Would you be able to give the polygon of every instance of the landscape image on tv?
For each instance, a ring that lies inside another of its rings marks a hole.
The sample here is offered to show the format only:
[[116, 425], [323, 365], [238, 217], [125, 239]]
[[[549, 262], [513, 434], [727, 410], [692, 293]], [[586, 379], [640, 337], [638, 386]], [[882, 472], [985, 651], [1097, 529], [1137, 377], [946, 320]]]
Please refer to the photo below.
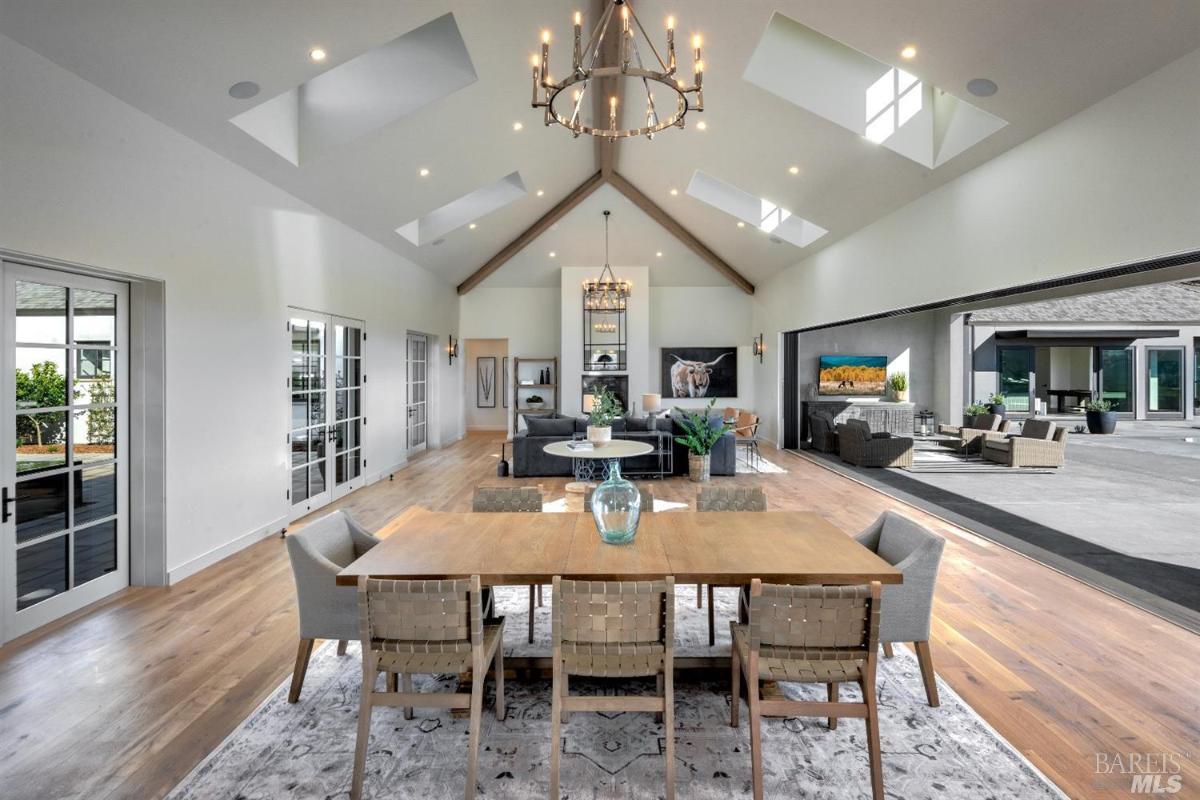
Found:
[[887, 373], [887, 356], [854, 356], [822, 355], [819, 360], [819, 395], [846, 396], [884, 396]]

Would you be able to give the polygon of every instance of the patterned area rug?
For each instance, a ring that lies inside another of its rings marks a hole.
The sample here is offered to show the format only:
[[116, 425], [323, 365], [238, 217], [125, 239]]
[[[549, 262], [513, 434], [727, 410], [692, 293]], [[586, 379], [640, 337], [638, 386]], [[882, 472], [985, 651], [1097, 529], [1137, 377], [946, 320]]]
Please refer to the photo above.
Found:
[[[361, 667], [356, 643], [340, 658], [332, 641], [314, 652], [300, 703], [288, 705], [286, 681], [169, 795], [170, 800], [282, 800], [286, 798], [343, 798], [348, 795], [355, 739]], [[885, 787], [889, 798], [978, 798], [1034, 800], [1065, 797], [939, 680], [942, 706], [927, 706], [915, 656], [898, 645], [894, 659], [880, 659], [878, 684]], [[630, 800], [663, 797], [663, 730], [649, 713], [575, 713], [563, 728], [562, 797]], [[461, 798], [466, 764], [467, 722], [438, 709], [416, 710], [415, 720], [405, 721], [400, 710], [383, 708], [373, 714], [364, 798]], [[766, 797], [837, 799], [871, 796], [863, 721], [846, 718], [831, 732], [823, 719], [764, 719], [764, 769]], [[749, 736], [744, 703], [740, 729], [729, 728], [729, 683], [683, 679], [676, 682], [677, 797], [710, 799], [751, 796]], [[548, 792], [550, 682], [507, 681], [507, 720], [494, 719], [492, 681], [486, 684], [477, 794], [481, 798], [544, 798]], [[728, 619], [735, 615], [736, 589], [718, 589], [719, 638], [714, 649], [707, 646], [707, 610], [696, 609], [694, 586], [677, 587], [677, 656], [728, 652]], [[505, 655], [544, 653], [549, 650], [549, 607], [537, 609], [537, 642], [525, 642], [527, 588], [498, 589], [497, 604], [506, 618]], [[653, 681], [592, 682], [572, 680], [572, 693], [654, 693]], [[422, 691], [453, 689], [454, 677], [417, 679]], [[786, 694], [824, 699], [824, 688], [786, 686]], [[858, 697], [856, 687], [844, 686], [843, 698]]]

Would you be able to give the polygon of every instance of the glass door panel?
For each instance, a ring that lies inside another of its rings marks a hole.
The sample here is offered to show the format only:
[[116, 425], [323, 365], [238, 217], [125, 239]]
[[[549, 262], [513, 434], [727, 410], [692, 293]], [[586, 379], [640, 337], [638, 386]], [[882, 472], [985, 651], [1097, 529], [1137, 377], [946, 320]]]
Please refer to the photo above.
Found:
[[291, 452], [290, 466], [291, 474], [289, 488], [292, 507], [291, 518], [299, 517], [328, 503], [333, 498], [326, 481], [328, 475], [326, 445], [330, 429], [327, 375], [330, 357], [329, 337], [331, 328], [327, 315], [317, 315], [293, 309], [288, 326], [291, 345], [290, 400], [291, 405], [289, 441]]
[[1182, 413], [1184, 409], [1183, 386], [1183, 368], [1184, 352], [1183, 348], [1147, 348], [1147, 379], [1148, 411], [1152, 413]]
[[125, 511], [128, 471], [124, 440], [127, 386], [125, 341], [127, 288], [124, 284], [5, 262], [4, 399], [10, 444], [4, 447], [2, 529], [4, 617], [0, 641], [17, 636], [128, 585], [128, 524]]
[[1127, 413], [1134, 413], [1134, 352], [1131, 348], [1117, 347], [1099, 347], [1097, 356], [1098, 370], [1097, 383], [1099, 399], [1109, 401], [1112, 411]]
[[1034, 385], [1033, 377], [1034, 371], [1034, 356], [1033, 349], [1028, 347], [999, 347], [998, 352], [998, 380], [999, 392], [1005, 396], [1006, 410], [1011, 413], [1029, 413], [1032, 407], [1031, 396]]
[[428, 337], [418, 333], [409, 333], [408, 338], [406, 371], [407, 375], [407, 448], [409, 453], [424, 451], [427, 446], [427, 401]]
[[334, 495], [340, 497], [361, 486], [364, 462], [362, 447], [362, 429], [365, 424], [363, 413], [363, 382], [365, 378], [362, 363], [363, 326], [360, 321], [338, 318], [333, 318], [335, 347], [332, 381], [335, 387], [333, 440], [335, 450]]

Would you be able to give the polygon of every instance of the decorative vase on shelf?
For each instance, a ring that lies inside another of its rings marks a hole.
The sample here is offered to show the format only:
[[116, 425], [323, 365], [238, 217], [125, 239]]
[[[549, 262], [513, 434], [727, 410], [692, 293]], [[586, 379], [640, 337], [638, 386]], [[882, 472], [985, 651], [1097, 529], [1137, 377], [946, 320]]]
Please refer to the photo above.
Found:
[[613, 460], [610, 465], [608, 478], [599, 485], [592, 494], [591, 503], [594, 520], [603, 542], [611, 544], [626, 544], [634, 539], [640, 517], [641, 495], [636, 486], [621, 477], [618, 460]]
[[599, 427], [587, 425], [587, 439], [598, 447], [611, 442], [612, 430], [611, 426]]

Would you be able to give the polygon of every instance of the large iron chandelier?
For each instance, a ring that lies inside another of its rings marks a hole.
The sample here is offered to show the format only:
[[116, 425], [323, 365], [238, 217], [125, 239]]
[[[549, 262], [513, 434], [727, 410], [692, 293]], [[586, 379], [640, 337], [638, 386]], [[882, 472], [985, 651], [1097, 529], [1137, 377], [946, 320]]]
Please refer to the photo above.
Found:
[[[644, 135], [651, 140], [654, 134], [671, 126], [684, 127], [684, 117], [688, 111], [703, 111], [701, 39], [697, 34], [693, 39], [694, 72], [691, 86], [676, 76], [675, 35], [675, 17], [668, 17], [666, 60], [662, 58], [646, 32], [628, 0], [611, 0], [584, 47], [582, 36], [582, 15], [577, 11], [574, 16], [573, 66], [570, 74], [557, 83], [552, 79], [549, 69], [550, 31], [543, 30], [541, 55], [532, 57], [533, 92], [532, 107], [545, 109], [545, 125], [560, 124], [577, 136], [584, 134], [607, 138], [611, 140]], [[615, 81], [627, 77], [640, 79], [646, 95], [645, 126], [625, 129], [619, 126], [617, 94], [609, 96], [607, 120], [593, 119], [591, 126], [583, 122], [582, 106], [589, 94], [601, 91], [595, 80], [610, 78]], [[663, 85], [671, 91], [675, 106], [669, 115], [660, 116], [653, 97], [651, 82]], [[598, 64], [605, 37], [618, 35], [617, 64]], [[644, 65], [638, 33], [654, 59], [649, 68]], [[610, 31], [610, 23], [619, 10], [620, 21], [616, 31]], [[575, 87], [567, 98], [563, 95], [570, 87]], [[690, 105], [689, 95], [694, 95], [695, 103]], [[539, 88], [543, 91], [539, 101]]]
[[609, 210], [604, 210], [605, 238], [605, 260], [603, 268], [597, 280], [583, 281], [584, 305], [585, 310], [604, 311], [624, 311], [633, 286], [630, 281], [616, 279], [609, 262]]

